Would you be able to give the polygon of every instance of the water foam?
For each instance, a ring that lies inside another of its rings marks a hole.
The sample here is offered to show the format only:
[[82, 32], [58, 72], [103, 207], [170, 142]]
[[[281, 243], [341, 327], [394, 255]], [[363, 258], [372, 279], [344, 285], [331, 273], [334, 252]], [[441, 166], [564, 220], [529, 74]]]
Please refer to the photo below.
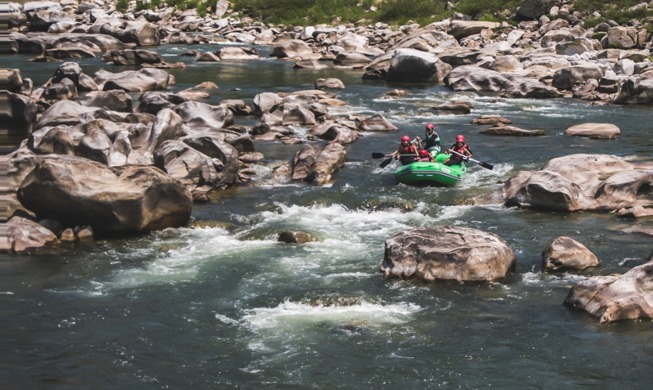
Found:
[[351, 305], [313, 305], [306, 303], [285, 301], [272, 308], [255, 308], [247, 311], [243, 318], [244, 323], [253, 331], [272, 329], [276, 332], [281, 328], [300, 331], [304, 326], [317, 323], [331, 323], [335, 325], [352, 325], [370, 327], [375, 327], [387, 324], [400, 324], [408, 322], [414, 314], [422, 309], [418, 305], [410, 303], [384, 304], [380, 303], [361, 302]]

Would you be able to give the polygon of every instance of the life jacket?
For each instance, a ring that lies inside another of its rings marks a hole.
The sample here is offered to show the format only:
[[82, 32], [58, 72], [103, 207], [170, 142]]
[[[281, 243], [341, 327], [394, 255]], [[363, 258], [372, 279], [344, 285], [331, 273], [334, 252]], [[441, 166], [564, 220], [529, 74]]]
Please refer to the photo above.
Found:
[[[471, 155], [472, 152], [470, 147], [465, 143], [459, 147], [458, 148], [457, 143], [454, 143], [451, 147], [450, 149], [454, 151], [463, 155], [465, 155], [464, 151], [468, 151]], [[455, 161], [459, 162], [463, 160], [462, 156], [456, 154], [452, 154], [450, 158]]]
[[402, 143], [399, 148], [399, 153], [401, 154], [400, 158], [400, 162], [404, 165], [408, 164], [417, 160], [418, 157], [415, 155], [417, 150], [415, 146], [416, 145], [410, 144], [408, 146], [404, 146]]
[[416, 152], [416, 148], [415, 145], [411, 144], [407, 145], [409, 146], [404, 146], [403, 143], [400, 147], [400, 153], [403, 154], [413, 154]]
[[435, 130], [434, 129], [433, 133], [429, 134], [428, 131], [425, 131], [425, 144], [423, 148], [428, 149], [435, 146], [440, 146], [440, 140], [439, 136]]

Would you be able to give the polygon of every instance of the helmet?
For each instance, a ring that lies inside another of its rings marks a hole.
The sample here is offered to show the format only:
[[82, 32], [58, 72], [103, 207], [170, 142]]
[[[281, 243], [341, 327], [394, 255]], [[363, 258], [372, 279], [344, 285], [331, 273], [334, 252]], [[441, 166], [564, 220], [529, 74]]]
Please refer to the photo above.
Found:
[[435, 128], [433, 124], [431, 123], [427, 123], [429, 124], [426, 124], [425, 128], [428, 130], [433, 130]]
[[401, 137], [401, 141], [404, 142], [410, 142], [410, 136], [406, 135], [405, 135]]
[[456, 138], [456, 142], [465, 142], [465, 139], [463, 135], [457, 135]]
[[429, 154], [427, 150], [423, 149], [420, 152], [420, 157], [429, 157]]

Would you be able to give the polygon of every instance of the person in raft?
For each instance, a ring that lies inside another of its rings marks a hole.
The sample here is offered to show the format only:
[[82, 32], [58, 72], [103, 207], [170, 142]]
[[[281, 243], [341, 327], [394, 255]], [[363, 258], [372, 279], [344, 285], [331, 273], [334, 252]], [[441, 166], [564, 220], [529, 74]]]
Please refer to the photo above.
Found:
[[446, 150], [446, 153], [451, 155], [448, 159], [444, 161], [444, 164], [449, 166], [452, 165], [460, 165], [469, 158], [472, 157], [472, 152], [470, 147], [465, 142], [464, 135], [456, 135], [456, 141], [450, 148]]
[[420, 149], [419, 155], [420, 157], [418, 161], [421, 162], [433, 162], [435, 161], [431, 155], [426, 149], [422, 149], [421, 151]]
[[436, 147], [439, 152], [441, 145], [440, 138], [438, 134], [435, 130], [435, 126], [431, 123], [425, 124], [425, 137], [422, 141], [418, 136], [417, 139], [419, 142], [419, 147], [422, 149], [430, 149]]
[[410, 138], [407, 134], [401, 137], [401, 143], [397, 150], [391, 154], [394, 159], [399, 159], [402, 165], [406, 165], [411, 163], [415, 161], [419, 158], [418, 150], [416, 146], [412, 143]]

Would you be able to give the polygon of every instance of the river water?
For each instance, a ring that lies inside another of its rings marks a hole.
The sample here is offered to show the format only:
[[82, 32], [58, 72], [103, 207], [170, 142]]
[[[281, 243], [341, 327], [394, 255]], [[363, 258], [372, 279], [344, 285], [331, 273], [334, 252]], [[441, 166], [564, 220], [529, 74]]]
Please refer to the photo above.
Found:
[[[383, 170], [370, 153], [393, 151], [400, 134], [367, 133], [347, 148], [347, 162], [331, 184], [321, 188], [298, 183], [274, 184], [270, 170], [261, 165], [254, 183], [215, 194], [211, 203], [195, 205], [192, 219], [206, 227], [171, 229], [128, 240], [103, 240], [66, 247], [58, 254], [31, 256], [0, 256], [0, 319], [3, 327], [0, 348], [0, 387], [4, 389], [46, 388], [51, 389], [102, 388], [378, 389], [553, 389], [644, 389], [653, 378], [653, 328], [649, 321], [602, 325], [585, 313], [572, 311], [562, 304], [572, 284], [589, 276], [622, 273], [641, 262], [653, 249], [650, 237], [636, 231], [653, 227], [653, 221], [621, 219], [610, 213], [559, 213], [505, 208], [499, 205], [470, 206], [469, 199], [488, 192], [519, 171], [540, 168], [551, 158], [575, 153], [607, 153], [638, 161], [651, 161], [653, 111], [648, 107], [599, 106], [573, 100], [522, 100], [453, 92], [439, 85], [389, 85], [361, 80], [361, 71], [334, 69], [296, 70], [292, 63], [268, 58], [264, 47], [260, 61], [189, 64], [185, 70], [174, 71], [177, 91], [210, 80], [220, 85], [209, 102], [238, 97], [250, 103], [257, 93], [312, 89], [316, 78], [339, 77], [347, 87], [336, 95], [349, 106], [331, 109], [333, 114], [384, 115], [409, 135], [421, 135], [425, 122], [434, 122], [446, 146], [460, 133], [466, 136], [476, 159], [494, 164], [494, 171], [471, 165], [463, 182], [455, 188], [414, 188], [394, 183], [392, 164]], [[426, 284], [408, 280], [386, 280], [379, 272], [386, 238], [409, 228], [452, 223], [493, 232], [502, 237], [517, 254], [516, 273], [501, 282], [476, 284], [440, 283]], [[566, 234], [586, 245], [602, 261], [599, 267], [579, 274], [551, 275], [540, 272], [541, 252], [551, 239]], [[482, 114], [498, 114], [510, 118], [517, 127], [546, 130], [544, 137], [492, 137], [478, 133], [484, 127], [470, 125], [471, 119]], [[611, 122], [621, 127], [622, 137], [612, 142], [563, 136], [565, 128], [583, 122]], [[18, 67], [39, 85], [52, 75], [58, 64], [28, 62], [29, 56], [2, 56], [0, 67]], [[255, 144], [269, 162], [287, 161], [298, 147], [269, 142]], [[472, 115], [436, 115], [431, 107], [453, 99], [472, 101]], [[284, 230], [308, 231], [319, 239], [301, 246], [276, 243], [277, 234]], [[102, 67], [114, 71], [125, 69], [85, 59], [81, 66], [89, 76]], [[178, 55], [189, 48], [161, 47], [167, 61], [190, 61]], [[389, 99], [385, 93], [398, 87], [408, 90], [408, 96]], [[253, 125], [258, 118], [237, 118], [238, 124]]]

